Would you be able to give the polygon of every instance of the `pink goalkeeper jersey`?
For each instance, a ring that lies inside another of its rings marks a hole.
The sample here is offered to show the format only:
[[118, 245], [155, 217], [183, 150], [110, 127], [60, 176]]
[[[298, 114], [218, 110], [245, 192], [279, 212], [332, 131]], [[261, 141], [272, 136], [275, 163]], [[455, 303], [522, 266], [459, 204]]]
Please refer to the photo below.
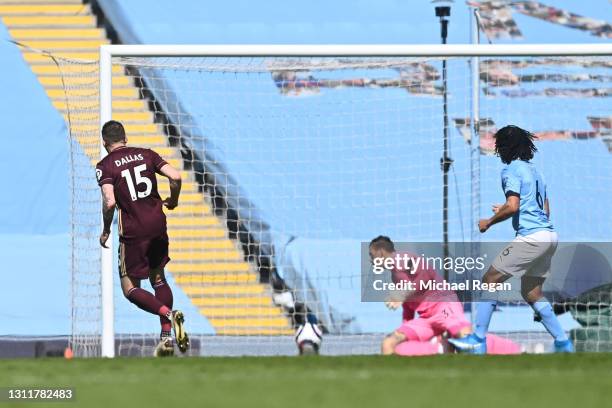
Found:
[[[445, 302], [460, 302], [454, 291], [444, 290], [435, 290], [421, 289], [422, 282], [432, 281], [443, 282], [442, 277], [432, 268], [427, 268], [423, 258], [413, 274], [411, 265], [405, 270], [401, 264], [396, 266], [392, 272], [392, 277], [394, 284], [403, 281], [414, 282], [416, 290], [407, 301], [402, 304], [403, 310], [403, 320], [410, 320], [414, 318], [415, 312], [420, 316], [425, 318], [433, 316]], [[412, 259], [421, 258], [418, 256], [408, 252], [397, 253], [402, 257], [405, 255]]]

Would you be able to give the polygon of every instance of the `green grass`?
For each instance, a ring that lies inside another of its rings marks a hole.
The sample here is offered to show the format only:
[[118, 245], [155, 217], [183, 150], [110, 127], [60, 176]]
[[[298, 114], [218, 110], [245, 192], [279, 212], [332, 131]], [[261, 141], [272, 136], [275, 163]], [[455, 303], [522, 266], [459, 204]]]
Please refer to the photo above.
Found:
[[[380, 356], [285, 358], [205, 358], [82, 360], [45, 359], [39, 360], [0, 360], [0, 387], [66, 386], [75, 388], [76, 401], [71, 403], [53, 403], [51, 407], [102, 407], [109, 408], [132, 407], [259, 407], [308, 408], [329, 407], [410, 407], [414, 408], [433, 407], [574, 407], [587, 408], [608, 407], [612, 398], [612, 354], [575, 354], [567, 355], [475, 356], [455, 355], [414, 358], [387, 358]], [[44, 406], [39, 403], [27, 404], [19, 403], [11, 406]], [[0, 408], [12, 405], [0, 402]]]

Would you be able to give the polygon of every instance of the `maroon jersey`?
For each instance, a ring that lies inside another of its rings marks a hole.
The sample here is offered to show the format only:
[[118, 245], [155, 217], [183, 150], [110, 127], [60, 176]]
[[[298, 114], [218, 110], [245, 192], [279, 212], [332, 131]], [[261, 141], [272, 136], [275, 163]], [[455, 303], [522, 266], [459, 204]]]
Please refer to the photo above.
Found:
[[118, 219], [120, 242], [135, 242], [154, 238], [166, 233], [166, 218], [162, 208], [162, 201], [159, 195], [157, 187], [156, 173], [167, 163], [153, 150], [128, 146], [115, 149], [96, 165], [96, 174], [99, 185], [112, 184], [118, 209]]

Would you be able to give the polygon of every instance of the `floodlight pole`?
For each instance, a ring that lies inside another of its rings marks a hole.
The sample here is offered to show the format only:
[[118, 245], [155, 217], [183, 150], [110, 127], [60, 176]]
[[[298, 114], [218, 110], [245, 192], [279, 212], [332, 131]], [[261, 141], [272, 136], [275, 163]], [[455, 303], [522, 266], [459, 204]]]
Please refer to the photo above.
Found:
[[[448, 111], [447, 88], [447, 61], [445, 57], [442, 62], [443, 98], [443, 155], [440, 161], [441, 168], [443, 172], [443, 246], [444, 258], [449, 257], [448, 220], [448, 174], [453, 161], [449, 156], [448, 137], [449, 126], [448, 125]], [[449, 20], [446, 18], [450, 16], [450, 6], [439, 6], [435, 7], [435, 16], [439, 17], [441, 32], [441, 41], [444, 46], [447, 42], [448, 26]], [[444, 279], [448, 281], [449, 275], [449, 270], [444, 267]]]

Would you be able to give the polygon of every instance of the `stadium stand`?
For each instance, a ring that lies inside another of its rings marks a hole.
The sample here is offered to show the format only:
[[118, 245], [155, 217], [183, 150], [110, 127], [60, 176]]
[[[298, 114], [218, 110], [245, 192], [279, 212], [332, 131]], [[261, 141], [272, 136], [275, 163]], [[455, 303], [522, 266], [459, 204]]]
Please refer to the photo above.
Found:
[[[279, 308], [273, 305], [269, 294], [257, 281], [257, 276], [250, 264], [244, 260], [244, 255], [232, 240], [220, 220], [212, 212], [207, 198], [203, 196], [191, 173], [187, 169], [182, 172], [184, 182], [181, 197], [181, 204], [175, 211], [168, 213], [169, 235], [172, 239], [171, 256], [173, 260], [171, 270], [174, 280], [210, 322], [217, 334], [271, 334], [288, 333], [289, 325]], [[13, 39], [27, 47], [46, 50], [58, 57], [97, 61], [97, 46], [110, 43], [103, 28], [98, 28], [96, 18], [89, 5], [78, 2], [40, 5], [26, 2], [19, 5], [5, 5], [0, 11]], [[130, 144], [150, 146], [177, 168], [183, 169], [180, 149], [170, 145], [161, 127], [157, 124], [139, 88], [117, 69], [113, 79], [115, 104], [113, 108], [113, 118], [125, 122]], [[55, 107], [68, 119], [62, 81], [70, 88], [71, 82], [83, 80], [68, 75], [62, 79], [60, 70], [48, 56], [24, 49], [23, 57], [31, 66]], [[70, 111], [73, 130], [81, 136], [87, 132], [79, 117], [79, 106], [72, 106]], [[84, 87], [80, 89], [83, 104], [96, 104], [98, 96], [95, 86], [90, 88]], [[238, 306], [251, 306], [254, 301], [261, 316], [245, 314], [237, 317], [233, 311]], [[236, 288], [226, 285], [229, 279], [240, 286], [239, 295], [233, 296], [234, 302], [227, 302], [226, 294], [237, 292]], [[93, 164], [98, 160], [99, 152], [95, 149], [86, 152]], [[160, 195], [169, 195], [168, 186], [161, 182]], [[79, 140], [83, 146], [96, 146], [95, 140]], [[185, 249], [201, 249], [196, 253], [185, 253]], [[86, 133], [97, 137], [96, 132]]]
[[[68, 174], [67, 135], [65, 123], [48, 102], [43, 89], [39, 85], [35, 77], [21, 58], [19, 50], [7, 41], [10, 37], [4, 25], [0, 24], [0, 59], [3, 65], [3, 73], [0, 77], [0, 87], [4, 90], [0, 98], [0, 106], [3, 112], [3, 150], [8, 153], [0, 163], [2, 173], [0, 202], [4, 210], [0, 213], [0, 240], [6, 270], [11, 272], [3, 275], [4, 288], [22, 287], [27, 281], [28, 295], [21, 294], [14, 290], [3, 290], [4, 301], [13, 306], [2, 312], [0, 318], [6, 325], [1, 334], [23, 335], [30, 334], [63, 335], [70, 333], [69, 259], [68, 192], [66, 181]], [[38, 256], [31, 256], [34, 248]], [[43, 299], [51, 299], [47, 304]]]

